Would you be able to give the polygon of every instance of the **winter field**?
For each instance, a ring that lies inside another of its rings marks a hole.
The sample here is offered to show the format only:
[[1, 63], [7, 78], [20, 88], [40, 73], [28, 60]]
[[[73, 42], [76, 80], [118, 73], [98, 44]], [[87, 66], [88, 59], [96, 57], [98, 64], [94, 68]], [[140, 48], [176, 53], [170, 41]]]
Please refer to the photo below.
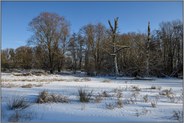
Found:
[[84, 122], [88, 121], [89, 122], [173, 122], [171, 123], [182, 121], [182, 97], [183, 99], [182, 90], [182, 79], [176, 79], [172, 78], [166, 79], [155, 78], [152, 80], [135, 80], [131, 78], [125, 77], [114, 78], [110, 77], [86, 77], [82, 75], [61, 75], [59, 74], [35, 76], [37, 75], [21, 76], [11, 73], [2, 73], [1, 77], [2, 81], [2, 121], [5, 122], [9, 121], [16, 122], [14, 121], [44, 122]]

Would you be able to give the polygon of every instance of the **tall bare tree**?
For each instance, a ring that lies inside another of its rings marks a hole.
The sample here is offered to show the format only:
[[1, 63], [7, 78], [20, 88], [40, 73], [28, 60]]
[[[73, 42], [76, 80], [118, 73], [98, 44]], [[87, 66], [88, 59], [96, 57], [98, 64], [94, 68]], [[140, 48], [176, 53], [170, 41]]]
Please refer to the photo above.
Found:
[[112, 25], [109, 19], [108, 21], [110, 28], [111, 34], [112, 44], [111, 42], [112, 48], [112, 53], [109, 54], [112, 56], [113, 56], [114, 61], [115, 75], [118, 75], [119, 73], [118, 68], [117, 57], [117, 53], [121, 51], [122, 49], [127, 48], [129, 47], [127, 46], [119, 46], [117, 43], [117, 38], [116, 40], [117, 35], [118, 23], [118, 18], [115, 18], [114, 21], [114, 28]]
[[147, 41], [147, 42], [146, 46], [147, 44], [146, 49], [146, 75], [149, 76], [149, 62], [150, 58], [149, 60], [150, 56], [150, 37], [151, 39], [150, 30], [150, 22], [148, 22], [148, 34], [147, 38], [148, 36]]
[[[31, 42], [38, 46], [43, 47], [41, 48], [45, 49], [45, 53], [47, 54], [48, 62], [49, 60], [49, 65], [50, 73], [53, 73], [54, 69], [56, 65], [55, 61], [57, 61], [56, 59], [58, 58], [57, 55], [60, 47], [59, 46], [59, 42], [62, 41], [63, 43], [63, 47], [65, 47], [66, 37], [66, 36], [68, 33], [68, 29], [69, 25], [67, 20], [63, 17], [53, 13], [44, 12], [42, 13], [31, 21], [29, 25], [31, 29], [31, 30], [34, 34], [31, 40], [28, 41]], [[59, 60], [61, 59], [57, 59]]]
[[68, 49], [71, 55], [72, 61], [72, 69], [75, 75], [77, 68], [77, 61], [78, 61], [77, 57], [77, 53], [79, 49], [79, 48], [77, 44], [77, 35], [74, 33], [70, 39], [69, 46], [68, 44]]

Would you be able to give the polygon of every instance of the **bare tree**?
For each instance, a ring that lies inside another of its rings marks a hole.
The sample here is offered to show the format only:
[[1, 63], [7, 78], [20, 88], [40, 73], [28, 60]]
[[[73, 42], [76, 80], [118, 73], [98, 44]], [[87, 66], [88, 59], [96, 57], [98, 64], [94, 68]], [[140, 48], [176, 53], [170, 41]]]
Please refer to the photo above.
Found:
[[81, 70], [83, 65], [82, 64], [83, 60], [83, 56], [84, 52], [83, 53], [84, 49], [84, 39], [81, 35], [80, 32], [77, 37], [77, 42], [78, 40], [77, 44], [78, 42], [78, 49], [79, 47], [78, 52], [78, 56], [77, 54], [79, 61], [78, 67], [80, 71]]
[[146, 53], [146, 75], [149, 76], [149, 64], [150, 50], [150, 37], [151, 39], [150, 35], [151, 37], [150, 32], [150, 22], [148, 22], [148, 36], [147, 40]]
[[15, 61], [17, 68], [30, 69], [32, 68], [32, 63], [33, 57], [32, 48], [30, 47], [24, 46], [20, 46], [22, 47], [18, 47], [15, 51], [16, 55], [15, 53]]
[[74, 33], [70, 39], [69, 46], [68, 44], [68, 49], [71, 55], [72, 59], [72, 69], [75, 75], [77, 68], [77, 63], [78, 59], [77, 58], [77, 53], [79, 48], [77, 44], [77, 35]]
[[118, 68], [117, 57], [117, 53], [121, 51], [122, 49], [127, 48], [129, 47], [127, 46], [119, 46], [116, 42], [118, 41], [116, 40], [117, 34], [118, 22], [118, 18], [115, 18], [114, 21], [114, 28], [112, 25], [109, 19], [108, 21], [110, 28], [111, 34], [112, 42], [111, 46], [112, 44], [112, 51], [113, 49], [112, 53], [109, 54], [112, 56], [113, 56], [114, 61], [115, 75], [118, 75], [119, 73]]
[[[59, 46], [59, 42], [62, 41], [63, 43], [63, 48], [66, 48], [65, 47], [66, 36], [68, 33], [68, 29], [69, 25], [65, 18], [53, 13], [43, 12], [45, 13], [42, 13], [31, 21], [29, 25], [31, 29], [34, 34], [31, 40], [28, 41], [31, 42], [38, 46], [43, 47], [41, 48], [45, 49], [45, 53], [47, 54], [48, 62], [49, 60], [49, 65], [50, 73], [53, 73], [54, 69], [56, 65], [55, 60], [56, 62], [58, 52], [60, 47]], [[57, 60], [60, 60], [60, 56], [59, 59]], [[62, 49], [64, 50], [66, 49]]]

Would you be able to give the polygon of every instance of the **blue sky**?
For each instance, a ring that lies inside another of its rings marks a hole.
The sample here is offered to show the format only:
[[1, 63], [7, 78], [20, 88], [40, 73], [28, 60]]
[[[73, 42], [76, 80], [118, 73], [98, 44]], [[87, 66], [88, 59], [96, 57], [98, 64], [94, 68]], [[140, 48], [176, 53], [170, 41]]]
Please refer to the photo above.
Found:
[[107, 28], [108, 26], [107, 19], [113, 20], [115, 17], [119, 17], [119, 29], [120, 33], [135, 32], [146, 32], [148, 20], [151, 22], [151, 30], [159, 28], [159, 23], [163, 21], [170, 21], [178, 19], [182, 20], [182, 2], [2, 2], [2, 49], [7, 48], [16, 48], [23, 45], [26, 45], [26, 41], [32, 34], [28, 29], [28, 25], [31, 20], [42, 12], [53, 12], [65, 17], [69, 21], [71, 25], [71, 33], [76, 32], [83, 26], [89, 23], [95, 24], [95, 23], [99, 22], [103, 23]]

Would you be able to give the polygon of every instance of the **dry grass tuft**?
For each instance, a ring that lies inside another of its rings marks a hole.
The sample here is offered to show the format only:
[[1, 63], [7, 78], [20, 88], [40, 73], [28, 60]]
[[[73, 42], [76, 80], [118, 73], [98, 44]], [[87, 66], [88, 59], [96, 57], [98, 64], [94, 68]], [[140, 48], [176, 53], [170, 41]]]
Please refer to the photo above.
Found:
[[87, 92], [87, 91], [81, 88], [81, 89], [78, 90], [79, 98], [80, 102], [89, 102], [90, 101], [92, 94], [92, 90], [91, 92]]
[[50, 94], [45, 90], [41, 92], [39, 93], [41, 94], [39, 94], [36, 102], [39, 103], [54, 103], [52, 102], [56, 103], [60, 103], [58, 102], [64, 103], [68, 103], [68, 98], [65, 96], [60, 95], [56, 94]]
[[30, 102], [29, 104], [24, 97], [14, 97], [14, 98], [8, 101], [7, 105], [10, 110], [20, 109], [21, 110], [26, 108], [30, 106]]

